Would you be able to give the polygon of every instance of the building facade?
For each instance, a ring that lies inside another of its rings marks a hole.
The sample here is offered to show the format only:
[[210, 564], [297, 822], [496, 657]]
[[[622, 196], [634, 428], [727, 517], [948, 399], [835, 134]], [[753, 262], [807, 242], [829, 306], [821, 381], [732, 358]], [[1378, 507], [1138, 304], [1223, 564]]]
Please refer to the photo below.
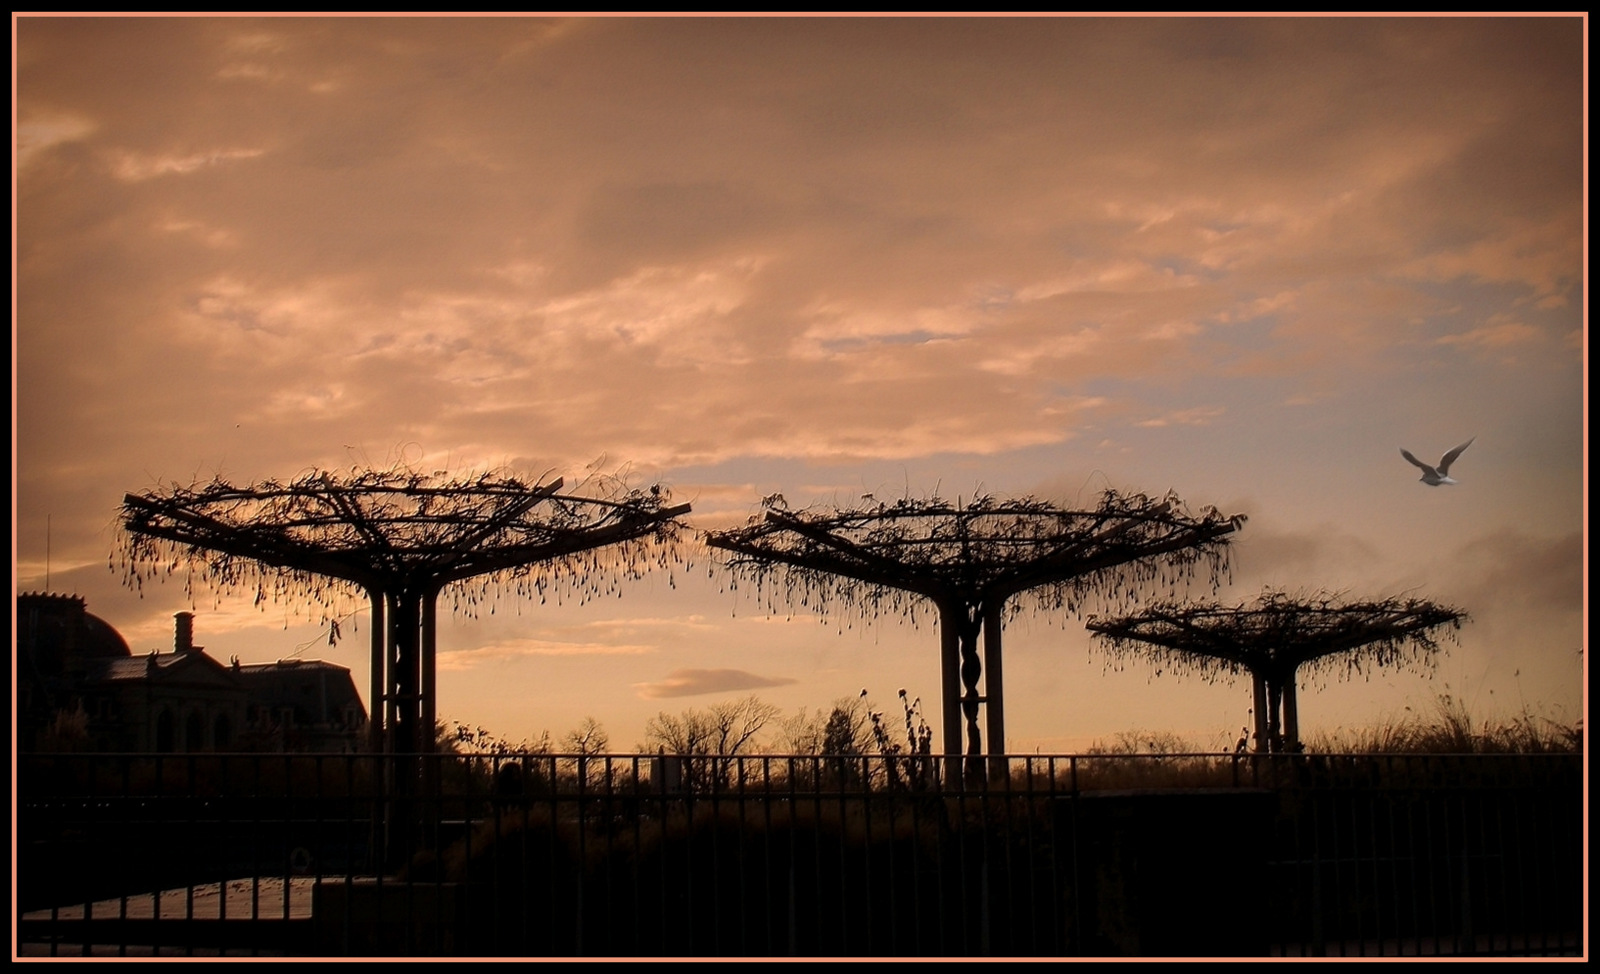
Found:
[[363, 749], [367, 715], [348, 669], [325, 661], [291, 659], [259, 664], [221, 663], [193, 642], [193, 613], [176, 613], [173, 652], [135, 655], [118, 631], [87, 611], [84, 600], [76, 596], [25, 593], [17, 598], [18, 749], [25, 751], [57, 750], [146, 752], [285, 751], [351, 752]]

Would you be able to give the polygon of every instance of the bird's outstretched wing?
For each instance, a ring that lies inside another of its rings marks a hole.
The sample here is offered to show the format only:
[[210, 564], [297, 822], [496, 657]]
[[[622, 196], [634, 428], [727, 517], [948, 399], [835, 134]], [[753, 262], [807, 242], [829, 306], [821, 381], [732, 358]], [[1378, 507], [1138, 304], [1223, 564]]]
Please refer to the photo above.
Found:
[[1400, 452], [1405, 459], [1414, 465], [1429, 473], [1435, 473], [1434, 468], [1420, 461], [1408, 451], [1402, 448]]
[[1466, 442], [1456, 447], [1444, 454], [1438, 466], [1439, 473], [1443, 475], [1447, 474], [1451, 465], [1460, 455], [1476, 439], [1474, 437]]

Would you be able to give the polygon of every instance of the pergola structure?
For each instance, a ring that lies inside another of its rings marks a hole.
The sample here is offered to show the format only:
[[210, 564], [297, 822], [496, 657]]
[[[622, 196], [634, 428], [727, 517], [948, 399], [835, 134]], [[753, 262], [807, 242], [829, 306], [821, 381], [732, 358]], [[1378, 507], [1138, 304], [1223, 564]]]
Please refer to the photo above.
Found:
[[357, 586], [370, 600], [372, 619], [372, 725], [374, 745], [400, 755], [432, 749], [435, 718], [437, 600], [442, 589], [454, 585], [458, 610], [504, 589], [529, 598], [576, 593], [580, 599], [614, 591], [618, 579], [640, 577], [648, 568], [675, 560], [680, 516], [691, 510], [688, 504], [672, 505], [661, 487], [628, 491], [612, 480], [597, 480], [597, 490], [562, 493], [562, 479], [541, 483], [490, 474], [448, 480], [406, 469], [351, 471], [348, 477], [315, 470], [286, 483], [268, 481], [239, 488], [224, 482], [126, 495], [122, 509], [124, 581], [139, 588], [145, 579], [186, 568], [191, 592], [197, 580], [222, 590], [254, 587], [257, 601], [305, 595], [326, 606], [335, 591]]
[[832, 601], [871, 616], [887, 610], [914, 617], [921, 599], [933, 603], [940, 621], [944, 748], [950, 769], [959, 765], [964, 720], [968, 761], [984, 753], [978, 713], [984, 711], [990, 756], [1005, 755], [1001, 636], [1004, 617], [1022, 611], [1025, 594], [1035, 610], [1079, 612], [1087, 597], [1122, 606], [1158, 585], [1170, 589], [1192, 578], [1197, 565], [1206, 564], [1213, 592], [1227, 567], [1228, 535], [1241, 528], [1243, 515], [1225, 516], [1212, 508], [1191, 516], [1174, 495], [1158, 499], [1107, 490], [1093, 510], [1065, 510], [1035, 499], [1001, 500], [982, 495], [967, 503], [910, 499], [858, 509], [789, 511], [780, 495], [765, 499], [764, 511], [743, 528], [707, 534], [708, 545], [727, 552], [724, 562], [735, 578], [751, 579], [768, 598], [826, 611]]
[[1092, 617], [1086, 626], [1116, 658], [1138, 657], [1180, 672], [1190, 672], [1212, 679], [1245, 671], [1252, 677], [1255, 751], [1300, 751], [1297, 698], [1297, 673], [1344, 669], [1347, 675], [1378, 667], [1430, 665], [1440, 649], [1435, 635], [1442, 630], [1451, 639], [1467, 616], [1462, 610], [1421, 600], [1396, 598], [1349, 603], [1327, 593], [1297, 596], [1269, 590], [1251, 605], [1158, 603], [1126, 617], [1103, 619]]

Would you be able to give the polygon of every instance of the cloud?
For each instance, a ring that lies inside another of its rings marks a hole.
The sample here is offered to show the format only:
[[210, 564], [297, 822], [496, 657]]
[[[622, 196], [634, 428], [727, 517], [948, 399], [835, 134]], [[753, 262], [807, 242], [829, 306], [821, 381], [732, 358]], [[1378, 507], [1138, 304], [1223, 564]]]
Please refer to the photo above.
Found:
[[1576, 218], [1564, 215], [1541, 223], [1524, 222], [1505, 228], [1498, 228], [1462, 247], [1421, 257], [1402, 269], [1401, 274], [1429, 280], [1473, 279], [1494, 283], [1513, 283], [1529, 288], [1541, 301], [1553, 301], [1561, 298], [1577, 284], [1581, 270], [1581, 234], [1575, 234]]
[[542, 321], [542, 331], [547, 340], [661, 345], [659, 362], [731, 367], [746, 364], [747, 358], [719, 323], [742, 304], [752, 276], [760, 270], [760, 259], [746, 258], [703, 265], [649, 266], [594, 290], [556, 297], [529, 311]]
[[817, 618], [811, 615], [797, 614], [759, 614], [755, 615], [738, 615], [738, 622], [742, 624], [800, 627], [810, 628], [817, 626]]
[[237, 234], [229, 230], [210, 227], [199, 221], [167, 218], [153, 223], [153, 228], [160, 232], [170, 234], [184, 234], [208, 247], [217, 248], [235, 246], [239, 243]]
[[1171, 267], [1163, 267], [1148, 261], [1135, 258], [1123, 258], [1106, 261], [1080, 262], [1070, 275], [1025, 286], [1015, 291], [1018, 301], [1033, 302], [1071, 293], [1088, 292], [1140, 293], [1194, 287], [1202, 281], [1196, 276], [1176, 273]]
[[785, 677], [764, 677], [737, 669], [680, 669], [671, 672], [660, 682], [634, 684], [641, 698], [653, 699], [690, 696], [780, 686], [798, 683], [797, 679]]
[[687, 616], [663, 617], [645, 617], [599, 620], [587, 622], [573, 628], [578, 629], [608, 631], [631, 630], [642, 628], [678, 628], [696, 630], [712, 629], [716, 628], [701, 614], [692, 614]]
[[233, 160], [256, 158], [264, 154], [264, 149], [218, 149], [199, 153], [150, 155], [135, 153], [121, 153], [113, 164], [112, 171], [117, 178], [129, 182], [138, 182], [169, 174], [186, 174]]
[[[1266, 585], [1296, 589], [1319, 584], [1318, 579], [1335, 579], [1380, 561], [1380, 552], [1372, 543], [1333, 524], [1322, 524], [1311, 530], [1276, 529], [1253, 516], [1247, 530], [1240, 533], [1232, 543], [1236, 577], [1242, 584], [1251, 586]], [[1388, 593], [1355, 593], [1357, 598], [1382, 597]]]
[[[39, 18], [18, 20], [16, 313], [17, 558], [27, 566], [93, 563], [122, 490], [219, 473], [236, 483], [391, 457], [405, 444], [437, 466], [527, 460], [522, 469], [571, 475], [599, 452], [630, 460], [695, 504], [696, 528], [740, 524], [763, 495], [831, 485], [898, 496], [970, 476], [1005, 494], [1057, 475], [1066, 497], [1093, 497], [1082, 472], [1099, 463], [1117, 483], [1184, 483], [1211, 494], [1248, 490], [1285, 530], [1254, 520], [1240, 538], [1241, 565], [1258, 581], [1393, 579], [1426, 530], [1373, 495], [1399, 458], [1327, 449], [1426, 408], [1524, 430], [1525, 470], [1573, 470], [1581, 452], [1582, 18], [1231, 18], [1201, 25], [1189, 18], [750, 19], [550, 18]], [[696, 666], [744, 666], [743, 615], [719, 632], [654, 623], [526, 632], [539, 638], [444, 656], [490, 686], [499, 659], [692, 647]], [[1472, 514], [1476, 527], [1568, 532], [1583, 521], [1579, 491], [1565, 482]], [[1477, 598], [1494, 561], [1474, 553], [1460, 581]], [[91, 605], [124, 604], [91, 586]]]
[[980, 314], [967, 304], [941, 308], [885, 309], [849, 308], [837, 303], [825, 303], [802, 312], [802, 317], [812, 322], [793, 344], [793, 354], [804, 359], [843, 358], [874, 345], [913, 345], [972, 332], [980, 325]]
[[[1305, 48], [1333, 77], [1277, 56], [1230, 64], [1227, 82], [1181, 56], [1166, 67], [1199, 88], [1183, 110], [1147, 85], [1078, 95], [1068, 119], [1055, 109], [1112, 50], [1170, 57], [1170, 24], [1090, 36], [1071, 22], [1037, 26], [1091, 59], [1043, 77], [1020, 66], [1045, 43], [1008, 24], [988, 24], [970, 52], [890, 25], [811, 24], [781, 37], [753, 24], [688, 26], [681, 40], [706, 54], [700, 68], [654, 57], [653, 27], [597, 22], [555, 44], [537, 22], [515, 23], [503, 41], [469, 23], [441, 22], [428, 32], [390, 21], [306, 33], [289, 23], [217, 27], [216, 35], [173, 42], [189, 64], [292, 62], [300, 75], [336, 70], [361, 97], [306, 100], [289, 87], [227, 86], [225, 100], [261, 107], [253, 127], [215, 114], [210, 83], [174, 83], [163, 142], [115, 132], [124, 179], [216, 170], [219, 179], [168, 181], [139, 191], [182, 190], [150, 224], [168, 228], [148, 258], [164, 292], [135, 302], [145, 354], [192, 342], [188, 393], [211, 402], [252, 401], [261, 421], [302, 443], [417, 440], [523, 453], [534, 430], [544, 455], [565, 456], [604, 447], [659, 466], [762, 455], [836, 462], [966, 452], [987, 456], [1071, 441], [1083, 419], [1073, 384], [1111, 375], [1217, 372], [1199, 343], [1230, 341], [1209, 324], [1330, 305], [1292, 279], [1338, 241], [1363, 240], [1365, 263], [1336, 263], [1336, 275], [1361, 277], [1395, 241], [1366, 184], [1395, 172], [1383, 119], [1344, 114], [1322, 86], [1366, 86], [1349, 64]], [[1338, 142], [1351, 186], [1331, 193], [1313, 171], [1250, 162], [1251, 150], [1289, 139], [1333, 143], [1287, 110], [1301, 94], [1352, 132]], [[1303, 368], [1307, 342], [1334, 350], [1394, 340], [1336, 308], [1328, 320], [1252, 337], [1247, 352], [1284, 370]], [[848, 56], [831, 72], [790, 74], [774, 88], [772, 60], [797, 67], [844, 35], [886, 54], [911, 88]], [[1210, 92], [1249, 82], [1268, 104], [1237, 118], [1193, 116]], [[1143, 157], [1158, 129], [1193, 157], [1155, 160], [1173, 178], [1151, 183], [1121, 165]], [[1405, 155], [1406, 166], [1425, 169], [1462, 140], [1441, 122], [1428, 122], [1430, 151]], [[1103, 128], [1103, 153], [1062, 155], [1061, 127]], [[404, 74], [422, 51], [456, 85], [433, 92]], [[593, 72], [605, 84], [546, 89], [551, 71]], [[1145, 420], [1154, 426], [1204, 425], [1218, 414], [1198, 409]], [[234, 252], [209, 265], [188, 261], [194, 240]], [[303, 156], [332, 146], [348, 166], [316, 170]], [[743, 57], [724, 32], [762, 41], [763, 58]], [[823, 119], [874, 119], [851, 138]], [[924, 60], [931, 42], [960, 79]], [[1357, 59], [1375, 39], [1352, 27]], [[284, 148], [239, 167], [236, 162], [267, 145]], [[543, 90], [534, 112], [514, 92]], [[638, 74], [607, 71], [608, 58], [638, 67]]]
[[1508, 611], [1529, 612], [1580, 612], [1583, 607], [1583, 538], [1579, 532], [1557, 537], [1539, 537], [1507, 529], [1479, 537], [1458, 548], [1449, 562], [1454, 566], [1448, 585], [1459, 594], [1465, 609], [1474, 616]]
[[439, 650], [437, 657], [438, 669], [442, 671], [462, 671], [493, 663], [504, 663], [527, 657], [573, 656], [643, 655], [657, 652], [656, 646], [595, 642], [585, 643], [519, 638], [468, 649], [452, 650]]
[[1154, 428], [1172, 425], [1195, 426], [1209, 425], [1212, 421], [1226, 412], [1225, 407], [1199, 407], [1171, 412], [1165, 415], [1137, 422], [1137, 426]]
[[17, 124], [16, 135], [17, 164], [20, 169], [55, 146], [84, 139], [95, 131], [97, 125], [87, 118], [66, 114], [60, 115], [42, 115], [25, 119]]
[[1105, 341], [1105, 336], [1100, 329], [1087, 327], [1051, 337], [1046, 337], [1030, 343], [1024, 342], [996, 343], [996, 350], [979, 361], [978, 368], [1007, 375], [1025, 375], [1034, 371], [1040, 362], [1086, 355], [1098, 351]]
[[1467, 349], [1490, 350], [1539, 341], [1543, 336], [1540, 330], [1532, 326], [1514, 321], [1506, 321], [1496, 324], [1488, 325], [1464, 333], [1443, 336], [1435, 340], [1437, 344], [1458, 346]]

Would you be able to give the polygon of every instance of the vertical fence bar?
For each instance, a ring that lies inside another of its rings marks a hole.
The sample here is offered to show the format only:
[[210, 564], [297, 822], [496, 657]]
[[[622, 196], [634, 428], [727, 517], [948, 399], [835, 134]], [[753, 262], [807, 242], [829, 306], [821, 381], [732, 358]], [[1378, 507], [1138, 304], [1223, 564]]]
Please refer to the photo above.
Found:
[[[1520, 866], [1512, 850], [1514, 831], [1507, 826], [1507, 806], [1515, 801], [1515, 789], [1507, 788], [1497, 796], [1496, 809], [1496, 821], [1502, 853], [1502, 905], [1506, 935], [1506, 950], [1508, 954], [1518, 953], [1517, 936], [1520, 928], [1522, 912], [1521, 904], [1512, 902], [1517, 887], [1512, 881], [1512, 870]], [[1522, 953], [1527, 951], [1525, 937], [1521, 946]]]
[[[1552, 881], [1551, 871], [1548, 867], [1550, 863], [1546, 856], [1546, 837], [1551, 833], [1546, 827], [1547, 813], [1536, 809], [1530, 815], [1532, 826], [1529, 844], [1534, 848], [1529, 860], [1533, 868], [1533, 890], [1547, 890]], [[1539, 919], [1537, 926], [1540, 953], [1546, 955], [1550, 954], [1550, 910], [1545, 907], [1546, 897], [1540, 895], [1536, 900], [1538, 907], [1535, 914]]]
[[1328, 955], [1326, 914], [1324, 908], [1323, 848], [1327, 844], [1322, 833], [1323, 805], [1323, 795], [1312, 786], [1305, 795], [1311, 812], [1310, 831], [1311, 852], [1310, 885], [1311, 928], [1311, 949], [1313, 956], [1323, 957]]
[[795, 758], [791, 756], [786, 760], [787, 772], [787, 803], [789, 852], [786, 867], [787, 889], [787, 902], [785, 914], [787, 955], [798, 956], [798, 939], [797, 922], [798, 912], [796, 879], [798, 871], [798, 834], [800, 825]]
[[1389, 922], [1393, 932], [1393, 956], [1403, 956], [1406, 951], [1406, 942], [1410, 934], [1406, 919], [1401, 887], [1400, 872], [1401, 862], [1409, 854], [1405, 838], [1400, 829], [1400, 811], [1407, 797], [1402, 780], [1396, 775], [1392, 756], [1382, 760], [1384, 780], [1386, 787], [1383, 823], [1388, 844], [1383, 873], [1387, 881], [1386, 898]]
[[[1533, 955], [1541, 949], [1535, 944], [1537, 923], [1534, 918], [1542, 914], [1544, 897], [1536, 894], [1530, 896], [1530, 891], [1543, 889], [1538, 883], [1539, 865], [1533, 841], [1535, 829], [1531, 823], [1538, 808], [1548, 800], [1547, 795], [1559, 795], [1559, 788], [1543, 793], [1519, 789], [1512, 797], [1512, 823], [1513, 846], [1518, 866], [1516, 874], [1524, 954]], [[1546, 788], [1551, 788], [1551, 782], [1540, 783]], [[1581, 944], [1581, 922], [1579, 930]]]
[[1367, 828], [1369, 832], [1370, 861], [1368, 870], [1371, 881], [1371, 892], [1368, 897], [1373, 904], [1373, 938], [1375, 945], [1375, 953], [1381, 957], [1387, 951], [1384, 943], [1385, 921], [1385, 903], [1382, 893], [1380, 871], [1382, 840], [1383, 836], [1379, 827], [1377, 807], [1386, 797], [1381, 779], [1375, 785], [1377, 790], [1367, 797]]
[[1420, 956], [1423, 952], [1424, 935], [1425, 931], [1421, 899], [1419, 893], [1423, 880], [1423, 874], [1419, 874], [1418, 863], [1427, 848], [1425, 836], [1419, 834], [1417, 815], [1420, 806], [1425, 810], [1421, 800], [1423, 789], [1416, 782], [1416, 762], [1407, 760], [1407, 779], [1410, 784], [1406, 814], [1406, 820], [1409, 855], [1408, 859], [1412, 918], [1411, 933], [1415, 943], [1413, 953]]
[[[1071, 878], [1073, 893], [1073, 930], [1075, 951], [1080, 955], [1086, 952], [1083, 925], [1083, 880], [1081, 866], [1080, 836], [1081, 832], [1079, 779], [1077, 755], [1068, 758], [1069, 800], [1072, 845], [1071, 850]], [[1052, 764], [1052, 776], [1055, 771]]]
[[[117, 885], [120, 891], [118, 905], [117, 954], [123, 957], [128, 956], [128, 918], [130, 874], [128, 861], [120, 856], [116, 858], [116, 870], [119, 874]], [[132, 835], [132, 818], [130, 803], [133, 758], [129, 757], [112, 758], [113, 763], [121, 769], [122, 793], [116, 796], [117, 800], [112, 806], [121, 809], [121, 822], [113, 821], [113, 833], [120, 835]]]
[[[1490, 815], [1498, 824], [1501, 811], [1501, 776], [1497, 774], [1483, 799], [1482, 808], [1478, 809], [1478, 834], [1483, 845], [1483, 867], [1485, 871], [1485, 912], [1493, 923], [1488, 930], [1490, 953], [1501, 953], [1499, 937], [1506, 936], [1505, 948], [1510, 949], [1510, 935], [1506, 925], [1507, 907], [1505, 858], [1502, 849], [1504, 835], [1495, 828], [1493, 841], [1490, 841]], [[1498, 899], [1498, 908], [1493, 907]]]

